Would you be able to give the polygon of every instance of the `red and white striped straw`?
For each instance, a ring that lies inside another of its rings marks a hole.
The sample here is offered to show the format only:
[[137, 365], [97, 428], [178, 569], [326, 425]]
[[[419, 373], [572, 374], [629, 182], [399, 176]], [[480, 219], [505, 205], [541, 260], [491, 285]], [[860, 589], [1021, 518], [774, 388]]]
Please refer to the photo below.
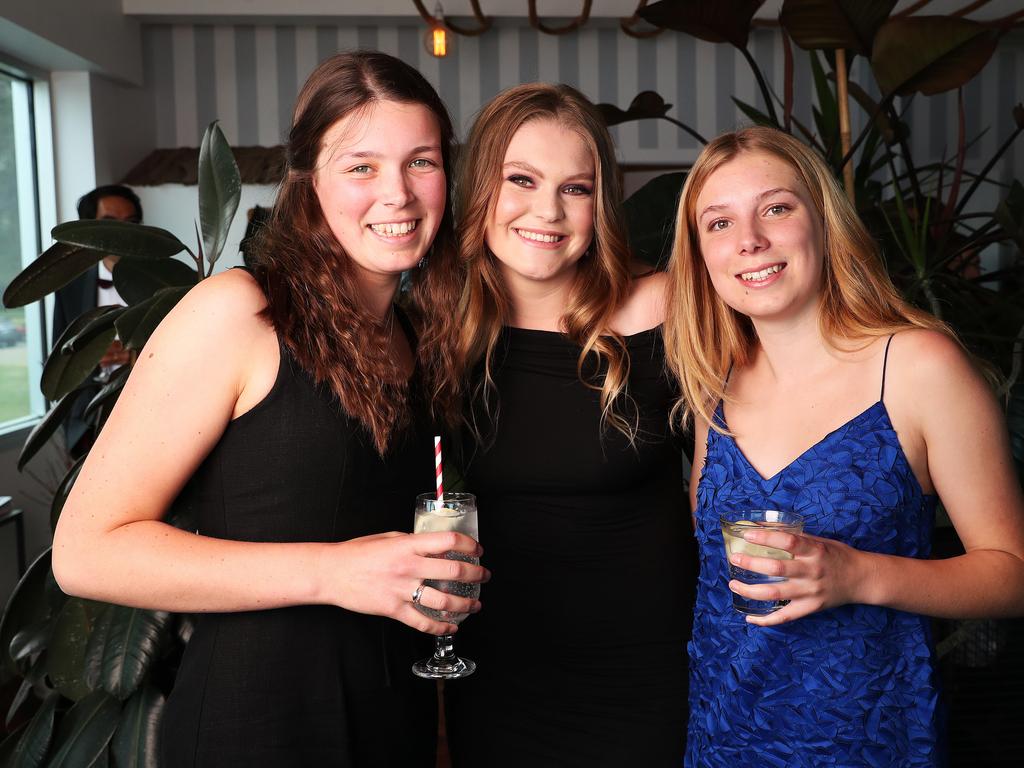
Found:
[[439, 502], [443, 501], [443, 472], [442, 461], [441, 436], [434, 436], [435, 467], [437, 499]]

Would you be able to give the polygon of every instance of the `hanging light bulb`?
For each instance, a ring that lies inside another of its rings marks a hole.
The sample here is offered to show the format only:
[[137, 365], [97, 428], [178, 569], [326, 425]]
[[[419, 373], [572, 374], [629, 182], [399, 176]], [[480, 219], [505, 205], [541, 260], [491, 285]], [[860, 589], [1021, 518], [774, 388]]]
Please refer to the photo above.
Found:
[[433, 13], [434, 22], [427, 31], [424, 38], [425, 47], [430, 54], [439, 58], [446, 57], [450, 51], [453, 40], [444, 23], [443, 9], [439, 1]]

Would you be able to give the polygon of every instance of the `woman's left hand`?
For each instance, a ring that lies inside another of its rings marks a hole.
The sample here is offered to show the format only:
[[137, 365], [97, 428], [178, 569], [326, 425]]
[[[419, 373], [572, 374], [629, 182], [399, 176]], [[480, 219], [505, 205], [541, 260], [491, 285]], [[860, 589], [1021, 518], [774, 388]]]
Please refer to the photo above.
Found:
[[746, 598], [761, 601], [789, 600], [789, 604], [766, 616], [747, 616], [747, 622], [763, 626], [779, 625], [821, 610], [857, 601], [855, 592], [862, 581], [860, 570], [865, 553], [838, 541], [806, 534], [794, 534], [775, 531], [758, 530], [745, 532], [744, 537], [747, 541], [787, 551], [793, 556], [793, 560], [780, 560], [743, 554], [730, 555], [730, 563], [743, 569], [777, 577], [784, 577], [787, 581], [756, 585], [747, 585], [733, 578], [728, 585], [732, 591]]

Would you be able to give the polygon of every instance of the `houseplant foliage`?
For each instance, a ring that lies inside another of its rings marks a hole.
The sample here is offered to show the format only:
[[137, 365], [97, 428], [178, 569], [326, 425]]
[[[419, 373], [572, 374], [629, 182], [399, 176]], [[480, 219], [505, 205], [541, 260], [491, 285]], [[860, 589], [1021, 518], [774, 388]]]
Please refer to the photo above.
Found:
[[[753, 17], [760, 0], [719, 0], [715, 4], [688, 0], [663, 0], [640, 10], [640, 16], [652, 24], [739, 49], [752, 69], [762, 98], [760, 106], [733, 100], [750, 121], [787, 131], [819, 150], [841, 179], [843, 165], [853, 163], [851, 198], [880, 244], [892, 279], [908, 299], [951, 323], [971, 350], [998, 366], [1005, 378], [1000, 392], [1009, 409], [1016, 459], [1024, 463], [1024, 415], [1017, 412], [1024, 400], [1020, 374], [1024, 342], [1024, 190], [1018, 179], [1005, 186], [992, 177], [992, 170], [1024, 130], [1024, 106], [1005, 104], [991, 118], [1013, 124], [1008, 137], [979, 168], [968, 168], [968, 151], [979, 137], [966, 135], [962, 88], [988, 64], [1002, 35], [1024, 16], [1024, 10], [994, 21], [981, 22], [965, 17], [968, 6], [945, 16], [894, 14], [895, 0], [784, 0], [779, 16], [785, 63], [782, 94], [772, 92], [747, 46]], [[676, 199], [685, 174], [656, 178], [626, 202], [631, 216], [631, 242], [639, 254], [653, 263], [663, 263], [670, 250]], [[958, 97], [958, 138], [949, 158], [920, 165], [912, 155], [908, 127], [901, 117], [910, 100], [953, 91]], [[841, 139], [839, 86], [841, 77], [834, 64], [839, 49], [848, 57], [863, 56], [869, 61], [874, 84], [845, 81], [853, 107], [865, 115], [865, 128], [845, 146]], [[636, 119], [668, 119], [668, 107], [657, 93], [641, 93], [627, 110], [600, 104], [609, 125]], [[807, 51], [817, 103], [809, 116], [793, 114], [794, 47]], [[999, 268], [982, 272], [977, 259], [983, 248], [1005, 245]], [[984, 187], [998, 190], [999, 202], [992, 210], [979, 210], [974, 195]]]
[[[0, 766], [13, 768], [109, 766], [156, 766], [156, 739], [163, 705], [183, 645], [192, 629], [187, 617], [64, 596], [54, 580], [48, 550], [31, 565], [9, 600], [0, 622], [0, 664], [22, 681], [10, 710], [1, 716], [28, 720], [0, 745]], [[116, 333], [135, 358], [158, 324], [190, 287], [210, 274], [222, 251], [239, 202], [241, 185], [238, 168], [221, 129], [213, 122], [204, 134], [199, 157], [198, 187], [200, 222], [195, 252], [162, 228], [112, 221], [76, 221], [58, 225], [51, 234], [57, 242], [12, 281], [2, 297], [7, 307], [23, 306], [55, 291], [111, 253], [121, 257], [113, 271], [114, 282], [127, 307], [100, 307], [77, 318], [58, 341], [44, 366], [40, 389], [55, 404], [28, 437], [17, 462], [20, 470], [58, 428], [79, 390], [90, 384], [98, 362]], [[89, 403], [86, 413], [101, 428], [129, 376], [130, 365], [117, 370]], [[84, 461], [84, 456], [72, 466], [54, 494], [50, 524], [54, 525]], [[196, 267], [169, 258], [184, 251], [192, 257]]]

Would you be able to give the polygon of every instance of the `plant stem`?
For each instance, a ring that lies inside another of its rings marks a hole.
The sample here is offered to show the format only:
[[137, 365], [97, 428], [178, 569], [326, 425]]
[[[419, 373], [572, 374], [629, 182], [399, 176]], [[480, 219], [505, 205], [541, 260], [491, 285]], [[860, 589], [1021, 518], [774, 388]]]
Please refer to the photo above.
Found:
[[705, 138], [693, 129], [684, 123], [668, 116], [661, 116], [661, 118], [675, 125], [690, 135], [703, 145], [706, 145], [708, 142]]
[[978, 187], [986, 178], [989, 172], [994, 166], [999, 159], [1009, 148], [1023, 130], [1022, 128], [1017, 128], [1007, 139], [1001, 147], [996, 151], [992, 157], [980, 172], [976, 175], [972, 184], [958, 204], [955, 210], [955, 214], [959, 214]]
[[752, 70], [756, 79], [767, 107], [770, 116], [776, 127], [781, 127], [776, 113], [771, 93], [763, 76], [753, 57], [745, 46], [744, 47], [739, 49], [746, 59]]
[[[838, 110], [840, 133], [840, 142], [843, 159], [849, 151], [851, 138], [850, 116], [848, 98], [848, 76], [846, 56], [845, 50], [840, 48], [835, 50]], [[845, 190], [851, 203], [856, 203], [856, 196], [854, 182], [854, 171], [851, 158], [844, 161], [841, 167], [843, 175]]]

